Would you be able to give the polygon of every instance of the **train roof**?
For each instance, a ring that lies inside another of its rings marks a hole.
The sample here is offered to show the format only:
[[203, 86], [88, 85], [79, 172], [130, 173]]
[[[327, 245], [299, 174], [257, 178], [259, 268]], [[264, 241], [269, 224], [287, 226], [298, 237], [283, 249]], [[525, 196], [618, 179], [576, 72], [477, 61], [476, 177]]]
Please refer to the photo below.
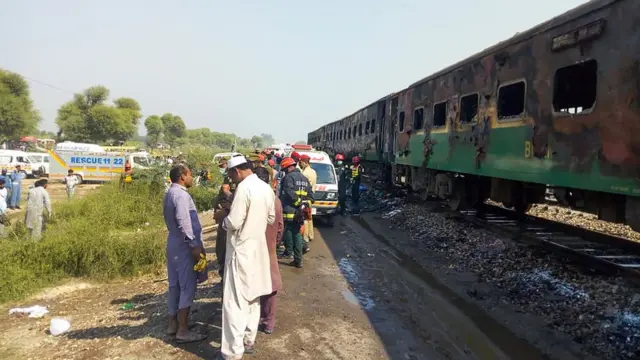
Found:
[[568, 22], [581, 17], [622, 0], [591, 0], [552, 18], [525, 31], [517, 33], [513, 36], [489, 47], [479, 52], [453, 64], [414, 83], [406, 88], [411, 88], [451, 72], [464, 65], [473, 62], [505, 48], [511, 45], [516, 44], [529, 39]]

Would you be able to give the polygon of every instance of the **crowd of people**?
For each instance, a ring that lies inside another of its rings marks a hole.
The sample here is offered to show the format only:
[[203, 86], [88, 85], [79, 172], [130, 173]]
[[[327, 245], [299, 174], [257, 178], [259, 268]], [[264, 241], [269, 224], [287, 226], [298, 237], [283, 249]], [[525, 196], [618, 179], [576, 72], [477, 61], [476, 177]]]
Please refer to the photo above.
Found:
[[[271, 153], [239, 155], [221, 161], [218, 168], [225, 179], [213, 204], [214, 218], [217, 224], [216, 252], [222, 292], [222, 340], [217, 359], [241, 359], [243, 355], [253, 353], [257, 331], [270, 334], [274, 331], [277, 294], [282, 287], [278, 259], [289, 259], [291, 267], [302, 268], [304, 254], [309, 251], [308, 242], [313, 241], [314, 233], [312, 216], [313, 192], [317, 177], [310, 163], [310, 157], [293, 152], [289, 157], [280, 158]], [[180, 343], [205, 340], [206, 336], [189, 329], [189, 313], [195, 297], [197, 284], [208, 279], [207, 268], [198, 266], [206, 258], [201, 226], [194, 203], [187, 190], [193, 183], [193, 175], [187, 165], [179, 164], [170, 170], [171, 186], [163, 201], [163, 210], [166, 224], [169, 231], [167, 246], [167, 269], [169, 274], [168, 309], [169, 318], [167, 332]], [[348, 168], [342, 165], [343, 157], [336, 157], [341, 180], [346, 179], [359, 190], [362, 168], [357, 157], [353, 159], [354, 165]], [[344, 202], [346, 191], [340, 190], [340, 201]], [[284, 250], [278, 255], [278, 246], [284, 244]]]
[[[31, 238], [37, 240], [41, 238], [46, 224], [45, 217], [50, 218], [52, 214], [51, 201], [47, 191], [48, 179], [39, 179], [33, 185], [29, 187], [26, 198], [26, 211], [24, 221], [25, 226], [29, 232]], [[9, 174], [4, 168], [0, 175], [0, 238], [7, 236], [7, 229], [12, 225], [8, 215], [10, 210], [20, 210], [22, 197], [22, 181], [26, 176], [18, 164]]]

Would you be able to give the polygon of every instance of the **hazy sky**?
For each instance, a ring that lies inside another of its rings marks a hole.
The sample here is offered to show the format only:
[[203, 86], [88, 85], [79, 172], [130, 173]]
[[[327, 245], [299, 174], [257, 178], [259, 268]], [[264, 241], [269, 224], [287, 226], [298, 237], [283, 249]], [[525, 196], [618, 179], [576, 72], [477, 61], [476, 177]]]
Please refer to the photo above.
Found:
[[171, 1], [165, 0], [0, 0], [0, 66], [28, 77], [35, 103], [44, 118], [41, 128], [54, 131], [57, 108], [75, 93], [97, 83], [109, 87], [112, 97], [129, 96], [139, 100], [145, 116], [173, 112], [184, 119], [188, 128], [208, 127], [215, 131], [232, 132], [244, 137], [271, 132], [278, 140], [289, 141], [306, 140], [306, 133], [326, 123], [339, 119], [380, 98], [465, 57], [561, 13], [585, 1], [581, 0], [460, 0], [456, 1], [428, 0], [335, 0], [313, 1], [298, 0], [238, 1], [194, 0]]

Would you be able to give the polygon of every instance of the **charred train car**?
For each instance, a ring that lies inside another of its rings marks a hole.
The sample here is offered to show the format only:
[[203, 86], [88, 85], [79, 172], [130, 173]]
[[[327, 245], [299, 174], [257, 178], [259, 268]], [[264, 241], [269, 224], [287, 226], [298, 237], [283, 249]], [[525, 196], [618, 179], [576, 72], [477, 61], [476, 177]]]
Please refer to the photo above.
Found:
[[383, 98], [345, 118], [326, 125], [309, 134], [309, 143], [336, 152], [362, 155], [369, 164], [379, 165], [394, 182], [408, 185], [414, 191], [446, 198], [454, 209], [476, 206], [489, 198], [524, 212], [530, 204], [543, 201], [547, 186], [552, 187], [560, 203], [598, 214], [602, 220], [626, 223], [640, 231], [640, 0], [594, 0], [513, 37]]

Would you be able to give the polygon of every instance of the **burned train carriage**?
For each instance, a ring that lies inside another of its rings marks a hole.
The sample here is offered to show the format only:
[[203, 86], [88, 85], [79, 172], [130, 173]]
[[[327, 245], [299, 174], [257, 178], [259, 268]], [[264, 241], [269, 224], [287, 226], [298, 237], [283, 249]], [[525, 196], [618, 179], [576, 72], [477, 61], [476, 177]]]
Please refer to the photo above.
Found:
[[546, 187], [552, 187], [557, 199], [563, 204], [594, 213], [606, 221], [625, 222], [640, 231], [640, 0], [600, 0], [589, 2], [424, 79], [397, 93], [392, 94], [343, 119], [324, 126], [310, 135], [310, 143], [337, 152], [363, 154], [368, 161], [390, 166], [395, 181], [409, 186], [414, 190], [447, 198], [453, 208], [471, 207], [489, 198], [524, 212], [531, 203], [543, 201]]

